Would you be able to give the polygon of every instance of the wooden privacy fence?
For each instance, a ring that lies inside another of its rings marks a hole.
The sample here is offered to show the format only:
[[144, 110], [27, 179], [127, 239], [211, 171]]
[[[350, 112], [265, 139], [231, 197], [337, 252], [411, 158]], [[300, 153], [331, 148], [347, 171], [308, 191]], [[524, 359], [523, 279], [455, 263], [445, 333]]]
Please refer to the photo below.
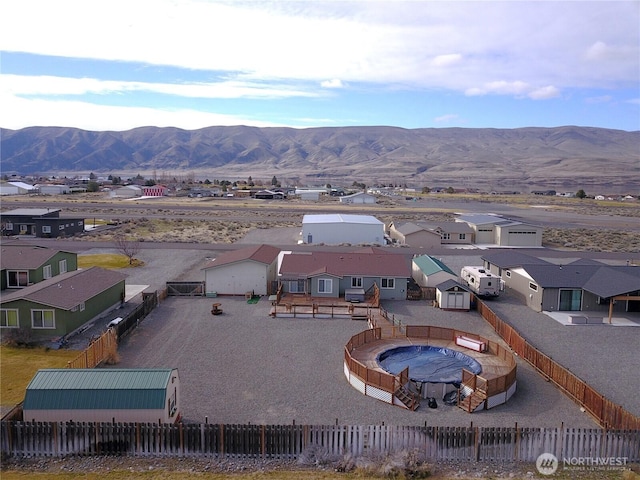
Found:
[[499, 318], [484, 302], [478, 302], [478, 310], [485, 320], [490, 323], [496, 332], [506, 341], [513, 351], [530, 364], [551, 381], [563, 390], [563, 392], [583, 407], [593, 416], [601, 427], [609, 429], [627, 429], [640, 430], [640, 418], [608, 399], [574, 374], [527, 342], [516, 330], [507, 323]]
[[518, 461], [533, 462], [541, 453], [553, 453], [559, 458], [623, 458], [628, 462], [640, 461], [640, 431], [607, 431], [598, 429], [487, 427], [392, 426], [381, 425], [363, 426], [329, 425], [256, 425], [115, 423], [57, 423], [1, 422], [1, 449], [3, 455], [20, 456], [51, 456], [115, 454], [137, 456], [203, 456], [243, 458], [295, 459], [309, 452], [335, 459], [344, 455], [362, 456], [372, 454], [412, 451], [429, 460], [476, 461]]
[[67, 368], [94, 368], [103, 362], [117, 351], [117, 337], [115, 331], [109, 327], [100, 337], [95, 340], [82, 352], [75, 358], [67, 363]]

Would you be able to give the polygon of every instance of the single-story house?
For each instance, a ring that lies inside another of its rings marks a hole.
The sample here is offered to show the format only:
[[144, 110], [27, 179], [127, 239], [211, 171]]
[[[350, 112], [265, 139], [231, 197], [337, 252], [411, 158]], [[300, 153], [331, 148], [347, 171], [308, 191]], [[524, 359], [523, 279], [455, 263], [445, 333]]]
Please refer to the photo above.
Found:
[[309, 244], [372, 244], [385, 245], [385, 232], [384, 223], [372, 216], [368, 215], [326, 214], [308, 214], [303, 216], [302, 229], [302, 242]]
[[436, 286], [436, 299], [438, 307], [444, 310], [470, 310], [471, 301], [470, 300], [471, 294], [469, 290], [458, 282], [450, 279], [441, 283]]
[[526, 265], [545, 265], [551, 263], [542, 259], [516, 251], [510, 250], [502, 250], [482, 255], [483, 264], [484, 268], [493, 274], [498, 276], [505, 280], [503, 273], [504, 270], [516, 267], [520, 267]]
[[373, 289], [374, 283], [379, 288], [380, 298], [389, 300], [406, 299], [408, 282], [411, 275], [411, 260], [408, 255], [393, 253], [382, 253], [378, 251], [364, 251], [351, 253], [333, 252], [295, 252], [282, 255], [279, 273], [279, 281], [285, 293], [301, 293], [316, 297], [341, 298], [348, 290], [350, 294], [369, 294]]
[[376, 204], [376, 196], [363, 192], [358, 192], [353, 194], [339, 197], [340, 203], [347, 204]]
[[41, 238], [52, 238], [72, 236], [84, 232], [84, 218], [60, 218], [60, 209], [40, 208], [20, 208], [0, 213], [0, 221], [2, 225], [2, 235], [6, 236], [21, 235], [35, 236]]
[[469, 225], [474, 231], [474, 244], [487, 244], [508, 247], [542, 247], [542, 227], [533, 225], [518, 221], [507, 219], [497, 215], [487, 214], [463, 214], [456, 218], [456, 222], [463, 222]]
[[421, 225], [440, 235], [442, 245], [469, 245], [473, 243], [474, 237], [474, 231], [468, 224], [461, 222], [443, 222], [435, 224], [421, 222], [419, 225]]
[[68, 185], [50, 184], [41, 184], [36, 186], [37, 190], [39, 194], [44, 195], [58, 195], [67, 194], [71, 193], [71, 189]]
[[23, 420], [29, 422], [64, 422], [131, 423], [175, 423], [180, 419], [181, 391], [178, 370], [174, 368], [150, 369], [123, 369], [102, 368], [98, 369], [42, 369], [38, 371], [27, 386], [23, 406]]
[[125, 275], [119, 272], [98, 267], [66, 272], [26, 287], [4, 294], [0, 298], [0, 329], [27, 328], [33, 337], [55, 338], [64, 336], [108, 313], [121, 305], [125, 298]]
[[10, 182], [0, 183], [0, 195], [13, 195], [26, 194], [35, 192], [36, 188], [34, 186], [27, 184], [23, 182]]
[[451, 269], [440, 260], [434, 257], [427, 255], [422, 255], [418, 256], [414, 256], [412, 260], [412, 277], [420, 287], [435, 287], [447, 280], [451, 280], [458, 281], [458, 276]]
[[77, 253], [62, 251], [49, 248], [16, 242], [17, 243], [3, 243], [0, 248], [0, 290], [22, 288], [70, 271], [77, 270]]
[[[620, 296], [633, 298], [615, 299], [612, 312], [640, 312], [640, 267], [632, 266], [611, 266], [592, 260], [579, 260], [564, 264], [555, 264], [543, 261], [539, 263], [531, 262], [530, 258], [522, 258], [524, 264], [502, 267], [501, 274], [505, 287], [520, 296], [529, 307], [536, 311], [568, 311], [599, 312], [603, 315], [609, 315], [610, 301]], [[506, 265], [505, 261], [501, 261], [494, 256], [491, 260]]]
[[139, 197], [143, 195], [143, 190], [140, 186], [134, 185], [126, 185], [109, 191], [109, 196], [115, 198], [132, 198]]
[[403, 222], [401, 223], [391, 222], [388, 229], [390, 238], [396, 243], [400, 245], [406, 245], [418, 248], [432, 248], [441, 246], [441, 238], [440, 234], [416, 223], [410, 222]]
[[259, 245], [226, 252], [214, 259], [203, 268], [205, 274], [206, 294], [211, 295], [243, 295], [249, 291], [256, 295], [268, 295], [274, 293], [271, 288], [277, 281], [279, 248], [267, 245]]
[[256, 191], [254, 198], [259, 199], [267, 199], [271, 200], [275, 199], [279, 200], [283, 200], [286, 196], [283, 192], [279, 191], [265, 190], [261, 190], [257, 192]]

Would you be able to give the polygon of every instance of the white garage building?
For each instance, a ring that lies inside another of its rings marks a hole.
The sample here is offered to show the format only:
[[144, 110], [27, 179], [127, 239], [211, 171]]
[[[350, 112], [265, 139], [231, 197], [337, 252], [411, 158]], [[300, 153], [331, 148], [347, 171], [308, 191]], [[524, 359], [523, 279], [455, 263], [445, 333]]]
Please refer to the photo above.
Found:
[[280, 249], [267, 245], [259, 245], [226, 252], [216, 258], [203, 268], [205, 274], [206, 292], [208, 296], [219, 295], [243, 295], [250, 291], [255, 295], [264, 295], [271, 294], [270, 287], [277, 279], [278, 257]]
[[357, 245], [363, 244], [368, 245], [385, 245], [385, 224], [373, 216], [365, 215], [333, 214], [315, 214], [313, 215], [304, 215], [302, 229], [302, 242], [308, 244], [327, 244], [331, 245], [347, 243]]

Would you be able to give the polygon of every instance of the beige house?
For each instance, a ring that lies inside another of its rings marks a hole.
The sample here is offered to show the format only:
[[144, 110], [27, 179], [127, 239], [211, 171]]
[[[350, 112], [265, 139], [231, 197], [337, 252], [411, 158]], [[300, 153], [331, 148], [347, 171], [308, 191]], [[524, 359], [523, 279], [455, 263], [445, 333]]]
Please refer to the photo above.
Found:
[[397, 244], [420, 248], [432, 248], [441, 246], [441, 237], [439, 233], [431, 230], [417, 223], [409, 222], [397, 223], [392, 221], [388, 228], [390, 238]]
[[542, 247], [542, 227], [508, 219], [498, 215], [486, 214], [464, 214], [456, 218], [456, 222], [465, 223], [474, 230], [474, 243], [479, 244], [494, 245], [506, 247]]

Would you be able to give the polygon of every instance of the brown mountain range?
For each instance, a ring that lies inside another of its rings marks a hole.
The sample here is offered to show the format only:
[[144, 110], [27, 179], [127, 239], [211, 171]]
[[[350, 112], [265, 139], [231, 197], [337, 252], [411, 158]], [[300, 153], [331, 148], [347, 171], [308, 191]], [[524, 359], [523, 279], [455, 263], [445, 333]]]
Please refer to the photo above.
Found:
[[553, 189], [598, 188], [611, 191], [633, 189], [637, 192], [640, 181], [640, 131], [631, 132], [599, 128], [568, 126], [552, 128], [486, 129], [445, 128], [437, 129], [405, 129], [393, 127], [349, 127], [300, 129], [223, 126], [188, 131], [175, 128], [143, 127], [121, 132], [84, 130], [58, 127], [33, 127], [16, 130], [1, 129], [1, 174], [38, 174], [108, 173], [120, 175], [158, 173], [174, 175], [190, 174], [203, 179], [245, 179], [249, 176], [269, 180], [275, 175], [281, 182], [310, 184], [363, 182], [369, 184], [406, 184], [410, 186], [449, 186], [481, 188], [495, 190], [548, 188]]

